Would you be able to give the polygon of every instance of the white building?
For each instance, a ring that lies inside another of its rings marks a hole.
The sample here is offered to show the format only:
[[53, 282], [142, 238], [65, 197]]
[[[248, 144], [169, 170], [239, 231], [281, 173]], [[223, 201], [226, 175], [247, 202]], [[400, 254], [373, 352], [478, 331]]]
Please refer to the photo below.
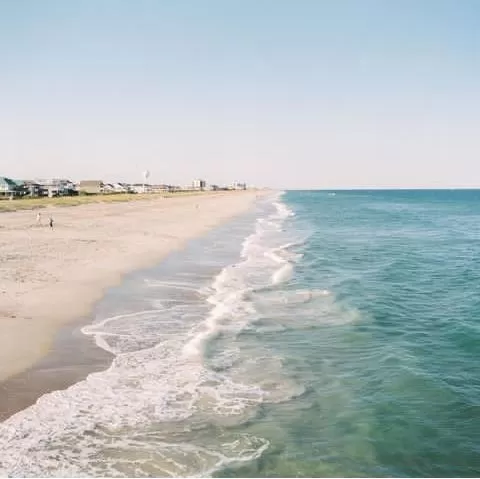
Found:
[[119, 182], [113, 184], [113, 186], [114, 192], [119, 193], [128, 193], [132, 192], [131, 186], [125, 183], [117, 183]]
[[192, 182], [192, 186], [194, 190], [201, 190], [203, 191], [206, 187], [206, 181], [201, 179], [196, 179]]
[[138, 194], [149, 193], [151, 192], [151, 185], [147, 184], [141, 184], [138, 183], [130, 185], [130, 187], [133, 192]]
[[71, 181], [67, 179], [50, 178], [52, 179], [38, 179], [34, 182], [41, 187], [46, 191], [49, 197], [58, 196], [64, 196], [69, 195], [76, 194], [76, 189], [75, 184]]
[[233, 189], [236, 190], [246, 190], [247, 188], [247, 187], [246, 183], [238, 182], [234, 182], [232, 186]]

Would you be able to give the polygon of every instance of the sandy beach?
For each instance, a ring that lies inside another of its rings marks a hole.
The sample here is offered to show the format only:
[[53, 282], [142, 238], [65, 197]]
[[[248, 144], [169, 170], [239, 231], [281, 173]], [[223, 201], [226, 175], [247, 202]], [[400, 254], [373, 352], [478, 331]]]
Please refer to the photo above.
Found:
[[[86, 315], [107, 288], [118, 283], [127, 272], [149, 265], [182, 246], [186, 241], [202, 234], [226, 220], [249, 209], [258, 192], [241, 192], [206, 194], [192, 197], [164, 198], [116, 204], [106, 203], [92, 204], [73, 207], [50, 207], [42, 210], [42, 225], [36, 222], [36, 211], [20, 211], [0, 214], [0, 380], [4, 380], [28, 368], [47, 354], [58, 331], [68, 322]], [[47, 226], [50, 215], [54, 220], [54, 229]]]

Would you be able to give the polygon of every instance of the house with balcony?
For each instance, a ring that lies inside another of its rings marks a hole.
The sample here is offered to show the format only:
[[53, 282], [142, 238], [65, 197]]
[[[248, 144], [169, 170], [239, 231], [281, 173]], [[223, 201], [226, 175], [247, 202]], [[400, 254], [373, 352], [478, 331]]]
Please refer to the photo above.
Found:
[[118, 182], [113, 184], [114, 191], [117, 193], [131, 193], [133, 192], [132, 189], [129, 184], [125, 183]]
[[23, 196], [23, 188], [17, 182], [12, 179], [5, 177], [0, 177], [0, 197], [10, 197]]
[[36, 197], [48, 196], [48, 189], [35, 181], [29, 180], [25, 180], [21, 182], [24, 193], [25, 196]]
[[72, 196], [78, 194], [74, 183], [68, 179], [54, 178], [48, 179], [37, 179], [33, 182], [28, 181], [24, 183], [33, 183], [34, 190], [38, 184], [39, 196], [46, 196], [50, 197], [63, 196]]
[[192, 186], [193, 190], [197, 190], [204, 191], [207, 185], [205, 180], [200, 179], [196, 179], [192, 182]]
[[236, 182], [233, 183], [232, 188], [232, 189], [237, 190], [246, 190], [247, 188], [247, 187], [246, 183], [236, 181]]

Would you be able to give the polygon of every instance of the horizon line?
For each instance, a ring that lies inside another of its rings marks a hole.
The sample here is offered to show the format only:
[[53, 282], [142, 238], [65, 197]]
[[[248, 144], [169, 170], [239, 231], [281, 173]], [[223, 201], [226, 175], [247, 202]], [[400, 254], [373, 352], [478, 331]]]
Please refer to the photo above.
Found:
[[461, 186], [459, 187], [349, 187], [327, 188], [283, 188], [284, 190], [289, 191], [356, 191], [424, 191], [429, 190], [433, 191], [446, 190], [480, 190], [480, 186]]

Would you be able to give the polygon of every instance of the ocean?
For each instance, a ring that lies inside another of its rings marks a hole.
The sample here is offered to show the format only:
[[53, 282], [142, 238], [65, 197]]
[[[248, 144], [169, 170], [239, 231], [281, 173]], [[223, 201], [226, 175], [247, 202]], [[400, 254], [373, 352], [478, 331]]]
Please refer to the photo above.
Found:
[[4, 476], [73, 476], [364, 477], [479, 477], [480, 471], [480, 190], [276, 192], [259, 200], [253, 210], [190, 244], [152, 268], [129, 275], [120, 287], [113, 288], [97, 306], [83, 333], [113, 355], [112, 365], [65, 390], [45, 394], [35, 404], [0, 424], [0, 474]]

